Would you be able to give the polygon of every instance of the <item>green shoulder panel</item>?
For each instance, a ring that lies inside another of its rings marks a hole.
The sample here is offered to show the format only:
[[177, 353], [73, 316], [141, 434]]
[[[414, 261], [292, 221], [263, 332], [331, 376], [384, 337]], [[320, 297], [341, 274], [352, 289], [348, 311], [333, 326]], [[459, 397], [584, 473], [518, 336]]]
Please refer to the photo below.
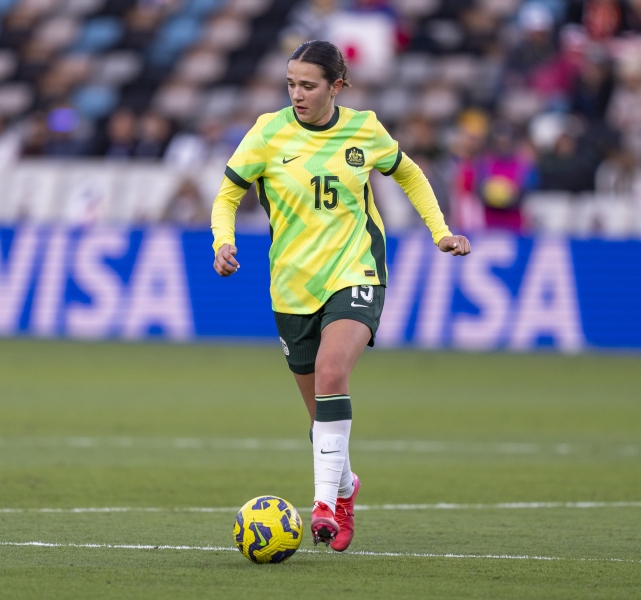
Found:
[[280, 131], [286, 126], [294, 120], [293, 108], [290, 106], [273, 113], [268, 113], [260, 117], [259, 121], [265, 118], [265, 120], [262, 124], [261, 132], [264, 142], [267, 143]]

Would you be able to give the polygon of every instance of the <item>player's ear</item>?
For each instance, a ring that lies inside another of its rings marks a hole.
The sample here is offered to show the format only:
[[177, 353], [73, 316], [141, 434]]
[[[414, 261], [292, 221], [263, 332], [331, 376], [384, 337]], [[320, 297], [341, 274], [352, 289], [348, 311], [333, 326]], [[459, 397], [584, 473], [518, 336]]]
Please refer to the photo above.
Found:
[[331, 92], [332, 96], [336, 96], [341, 90], [343, 87], [343, 81], [345, 81], [341, 78], [342, 79], [337, 79], [332, 85], [332, 87]]

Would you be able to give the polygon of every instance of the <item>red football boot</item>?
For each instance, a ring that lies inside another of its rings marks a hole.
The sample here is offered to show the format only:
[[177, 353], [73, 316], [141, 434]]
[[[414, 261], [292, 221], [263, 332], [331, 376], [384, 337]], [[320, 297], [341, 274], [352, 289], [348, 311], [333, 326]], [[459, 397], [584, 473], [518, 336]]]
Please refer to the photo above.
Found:
[[355, 500], [360, 488], [360, 481], [357, 475], [352, 473], [354, 484], [354, 490], [352, 495], [348, 498], [337, 498], [335, 519], [338, 524], [340, 529], [334, 540], [330, 544], [333, 550], [341, 552], [347, 549], [351, 543], [354, 536], [354, 508]]
[[319, 541], [328, 545], [334, 540], [339, 533], [340, 528], [335, 519], [335, 515], [327, 505], [323, 502], [315, 501], [311, 522], [311, 528], [313, 537], [314, 545], [318, 545]]

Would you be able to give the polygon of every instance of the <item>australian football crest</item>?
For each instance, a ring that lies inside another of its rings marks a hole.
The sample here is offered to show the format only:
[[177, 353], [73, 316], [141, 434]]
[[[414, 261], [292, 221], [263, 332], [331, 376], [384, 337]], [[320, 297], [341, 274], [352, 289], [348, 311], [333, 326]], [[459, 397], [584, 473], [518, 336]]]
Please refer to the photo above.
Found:
[[356, 147], [353, 147], [346, 150], [346, 161], [348, 165], [355, 167], [360, 167], [364, 166], [365, 161], [364, 154], [362, 150]]

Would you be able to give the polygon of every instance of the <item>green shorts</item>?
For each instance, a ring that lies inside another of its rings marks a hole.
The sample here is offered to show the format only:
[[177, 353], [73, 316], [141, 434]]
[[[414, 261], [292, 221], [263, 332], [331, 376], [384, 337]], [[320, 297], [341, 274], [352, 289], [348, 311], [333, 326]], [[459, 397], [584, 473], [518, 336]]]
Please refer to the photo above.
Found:
[[330, 298], [315, 314], [298, 314], [274, 313], [280, 339], [290, 370], [298, 374], [309, 374], [315, 372], [315, 362], [321, 339], [321, 331], [331, 322], [343, 319], [348, 319], [361, 322], [369, 327], [372, 335], [368, 345], [374, 347], [375, 335], [379, 326], [385, 298], [385, 286], [356, 286], [343, 289], [333, 294]]

